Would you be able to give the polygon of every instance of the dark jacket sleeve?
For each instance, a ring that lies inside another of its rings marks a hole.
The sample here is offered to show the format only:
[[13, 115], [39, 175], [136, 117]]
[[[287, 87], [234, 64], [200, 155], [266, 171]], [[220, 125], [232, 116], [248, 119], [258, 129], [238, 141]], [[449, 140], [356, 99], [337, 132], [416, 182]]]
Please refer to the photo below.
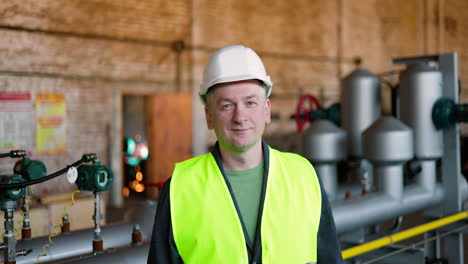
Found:
[[157, 210], [154, 224], [147, 263], [150, 264], [179, 264], [183, 263], [177, 250], [172, 233], [169, 192], [170, 188], [170, 179], [165, 182], [165, 183], [161, 191], [158, 201]]
[[342, 257], [341, 250], [337, 236], [335, 224], [332, 212], [328, 198], [325, 191], [320, 183], [321, 187], [322, 199], [322, 209], [319, 227], [318, 236], [318, 248], [317, 255], [318, 264], [342, 264], [343, 262]]

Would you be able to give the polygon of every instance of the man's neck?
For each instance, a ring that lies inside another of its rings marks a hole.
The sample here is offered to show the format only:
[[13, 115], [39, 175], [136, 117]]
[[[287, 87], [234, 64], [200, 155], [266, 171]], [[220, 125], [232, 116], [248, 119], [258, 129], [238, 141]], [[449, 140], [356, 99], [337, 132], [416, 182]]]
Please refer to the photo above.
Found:
[[244, 170], [254, 168], [262, 162], [263, 160], [262, 142], [260, 141], [253, 146], [247, 150], [241, 152], [229, 149], [219, 145], [222, 161], [223, 167], [228, 170], [233, 170], [237, 171], [240, 170]]

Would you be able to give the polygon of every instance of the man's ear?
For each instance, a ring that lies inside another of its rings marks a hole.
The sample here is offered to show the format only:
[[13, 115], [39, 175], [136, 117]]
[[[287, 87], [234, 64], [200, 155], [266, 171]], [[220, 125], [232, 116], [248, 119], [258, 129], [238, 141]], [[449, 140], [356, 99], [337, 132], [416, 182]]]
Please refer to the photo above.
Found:
[[265, 113], [266, 117], [265, 119], [265, 123], [268, 124], [271, 122], [271, 106], [270, 99], [267, 98], [265, 102]]
[[209, 110], [207, 105], [206, 107], [205, 105], [205, 115], [208, 129], [211, 130], [215, 127], [213, 127], [212, 115]]

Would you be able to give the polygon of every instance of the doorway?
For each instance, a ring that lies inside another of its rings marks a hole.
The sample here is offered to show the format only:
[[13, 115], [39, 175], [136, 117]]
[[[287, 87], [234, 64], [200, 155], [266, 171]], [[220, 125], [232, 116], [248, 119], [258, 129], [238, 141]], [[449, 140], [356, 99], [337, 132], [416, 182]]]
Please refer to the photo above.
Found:
[[185, 93], [162, 93], [150, 95], [139, 95], [123, 94], [122, 99], [122, 134], [123, 190], [122, 194], [126, 199], [135, 198], [140, 199], [144, 198], [157, 199], [159, 191], [163, 184], [171, 175], [176, 162], [180, 162], [192, 156], [192, 95]]

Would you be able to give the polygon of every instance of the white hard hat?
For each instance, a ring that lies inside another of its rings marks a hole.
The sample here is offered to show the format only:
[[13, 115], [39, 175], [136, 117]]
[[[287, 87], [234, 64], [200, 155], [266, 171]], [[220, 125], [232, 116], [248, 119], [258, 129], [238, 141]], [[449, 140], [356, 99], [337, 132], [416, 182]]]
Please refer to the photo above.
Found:
[[252, 49], [239, 45], [234, 45], [230, 46], [227, 46], [219, 50], [212, 55], [206, 67], [201, 85], [199, 94], [202, 101], [205, 105], [204, 96], [211, 87], [217, 84], [244, 80], [259, 79], [263, 84], [263, 86], [266, 90], [266, 96], [269, 97], [271, 93], [272, 86], [272, 82], [270, 78], [267, 74], [264, 66], [260, 58]]

